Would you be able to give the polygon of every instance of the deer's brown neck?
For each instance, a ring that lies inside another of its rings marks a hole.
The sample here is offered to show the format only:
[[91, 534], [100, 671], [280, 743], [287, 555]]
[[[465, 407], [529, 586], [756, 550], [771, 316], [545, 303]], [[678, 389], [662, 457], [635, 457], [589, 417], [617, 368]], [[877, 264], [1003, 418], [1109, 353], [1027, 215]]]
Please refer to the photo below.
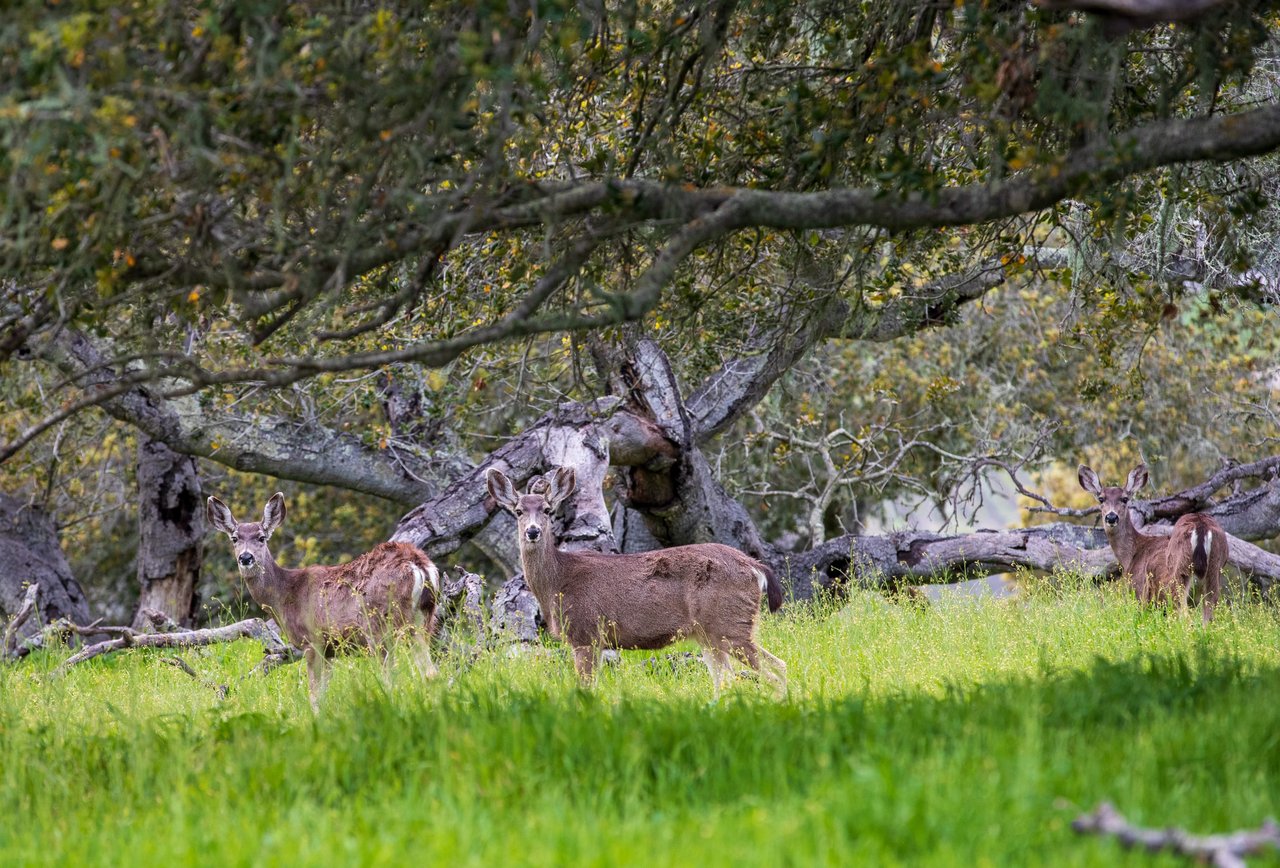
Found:
[[287, 602], [295, 596], [297, 588], [303, 578], [304, 570], [284, 568], [276, 563], [268, 551], [268, 556], [261, 572], [244, 578], [254, 600], [264, 607], [272, 610], [278, 619], [282, 614]]
[[1161, 538], [1148, 536], [1137, 529], [1133, 524], [1128, 514], [1129, 510], [1125, 509], [1122, 514], [1117, 529], [1114, 534], [1108, 534], [1109, 541], [1117, 558], [1123, 570], [1129, 572], [1136, 556], [1150, 543]]
[[549, 598], [559, 592], [562, 581], [565, 554], [559, 552], [553, 539], [548, 534], [535, 546], [521, 545], [521, 560], [526, 582], [541, 604], [544, 597]]

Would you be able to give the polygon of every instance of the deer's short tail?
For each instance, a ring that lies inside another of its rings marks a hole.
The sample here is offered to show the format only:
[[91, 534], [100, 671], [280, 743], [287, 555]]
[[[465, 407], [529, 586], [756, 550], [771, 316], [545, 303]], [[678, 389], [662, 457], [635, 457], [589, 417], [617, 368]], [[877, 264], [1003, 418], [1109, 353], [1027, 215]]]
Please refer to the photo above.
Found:
[[1208, 553], [1213, 543], [1214, 532], [1198, 528], [1191, 532], [1190, 540], [1192, 547], [1192, 565], [1195, 573], [1199, 578], [1204, 578], [1208, 565]]
[[760, 583], [760, 589], [766, 596], [770, 612], [776, 611], [783, 605], [783, 594], [781, 586], [775, 574], [768, 566], [758, 562], [752, 569]]
[[410, 568], [414, 576], [413, 597], [413, 605], [419, 610], [429, 615], [433, 613], [439, 601], [441, 583], [439, 570], [434, 563], [429, 561], [423, 564], [412, 564]]
[[1167, 557], [1170, 575], [1178, 576], [1192, 574], [1203, 581], [1212, 573], [1216, 574], [1227, 560], [1228, 542], [1225, 531], [1214, 521], [1206, 516], [1196, 514], [1180, 519], [1171, 534]]

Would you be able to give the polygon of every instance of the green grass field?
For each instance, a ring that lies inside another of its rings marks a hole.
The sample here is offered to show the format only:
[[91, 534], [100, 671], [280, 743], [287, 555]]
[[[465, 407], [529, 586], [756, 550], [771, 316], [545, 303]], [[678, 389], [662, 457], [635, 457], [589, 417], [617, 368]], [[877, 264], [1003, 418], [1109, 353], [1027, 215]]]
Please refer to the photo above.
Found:
[[368, 657], [339, 661], [321, 716], [311, 715], [302, 665], [240, 680], [262, 654], [252, 642], [184, 652], [184, 659], [207, 678], [233, 683], [226, 700], [159, 660], [163, 655], [130, 651], [52, 676], [63, 651], [0, 670], [0, 864], [347, 864], [532, 865], [1093, 864], [1174, 865], [1174, 857], [1125, 852], [1114, 841], [1077, 837], [1069, 828], [1076, 813], [1108, 798], [1134, 822], [1213, 831], [1256, 825], [1280, 809], [1280, 619], [1260, 603], [1223, 607], [1212, 626], [1135, 606], [1119, 589], [1040, 590], [1018, 601], [958, 600], [918, 609], [859, 592], [843, 608], [803, 609], [765, 618], [761, 642], [788, 663], [792, 685], [789, 700], [776, 703], [764, 686], [742, 678], [713, 706], [710, 680], [701, 662], [649, 664], [650, 654], [630, 653], [589, 691], [577, 688], [565, 655], [488, 655], [472, 666], [440, 654], [442, 677], [422, 685], [406, 663], [389, 681]]

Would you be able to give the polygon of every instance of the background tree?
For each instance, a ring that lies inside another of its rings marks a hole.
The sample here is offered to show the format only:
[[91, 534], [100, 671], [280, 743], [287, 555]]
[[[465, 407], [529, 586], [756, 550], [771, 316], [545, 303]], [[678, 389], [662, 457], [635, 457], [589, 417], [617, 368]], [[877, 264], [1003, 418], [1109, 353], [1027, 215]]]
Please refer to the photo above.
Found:
[[[1161, 479], [1204, 479], [1224, 456], [1249, 463], [1274, 447], [1276, 250], [1272, 204], [1280, 110], [1274, 99], [1277, 15], [1271, 3], [1216, 4], [1178, 25], [1116, 27], [1113, 18], [1013, 4], [836, 4], [814, 1], [710, 4], [375, 4], [265, 7], [251, 3], [18, 6], [0, 30], [0, 161], [7, 179], [0, 215], [0, 357], [8, 405], [0, 456], [13, 483], [78, 478], [101, 450], [56, 463], [58, 433], [102, 425], [100, 412], [170, 449], [227, 467], [362, 493], [392, 502], [351, 530], [386, 529], [391, 514], [414, 507], [399, 533], [510, 567], [509, 536], [465, 490], [484, 465], [517, 457], [526, 476], [568, 450], [608, 440], [619, 521], [630, 511], [645, 546], [718, 537], [776, 560], [778, 537], [804, 529], [792, 546], [844, 554], [797, 559], [796, 570], [848, 571], [862, 516], [907, 493], [956, 508], [986, 470], [1037, 471], [1103, 441], [1117, 465], [1143, 453]], [[68, 488], [55, 510], [65, 526], [94, 509]]]

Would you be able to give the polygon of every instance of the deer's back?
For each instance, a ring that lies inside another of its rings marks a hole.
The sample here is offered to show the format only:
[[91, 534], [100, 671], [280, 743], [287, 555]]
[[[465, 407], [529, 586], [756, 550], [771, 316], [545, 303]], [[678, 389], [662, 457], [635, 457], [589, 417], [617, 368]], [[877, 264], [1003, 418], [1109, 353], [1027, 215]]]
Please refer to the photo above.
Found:
[[561, 555], [566, 567], [557, 621], [568, 642], [580, 645], [596, 642], [619, 648], [661, 648], [678, 638], [703, 633], [717, 637], [750, 635], [758, 615], [761, 594], [759, 566], [753, 559], [728, 546], [711, 543], [633, 554], [613, 555], [585, 552]]
[[297, 641], [315, 643], [330, 649], [346, 644], [368, 647], [388, 633], [412, 621], [415, 605], [414, 594], [415, 584], [421, 593], [432, 566], [430, 559], [419, 549], [408, 543], [383, 543], [352, 561], [337, 566], [312, 566], [294, 572], [298, 604], [288, 621], [294, 621], [299, 629], [295, 631], [289, 622], [284, 625]]

